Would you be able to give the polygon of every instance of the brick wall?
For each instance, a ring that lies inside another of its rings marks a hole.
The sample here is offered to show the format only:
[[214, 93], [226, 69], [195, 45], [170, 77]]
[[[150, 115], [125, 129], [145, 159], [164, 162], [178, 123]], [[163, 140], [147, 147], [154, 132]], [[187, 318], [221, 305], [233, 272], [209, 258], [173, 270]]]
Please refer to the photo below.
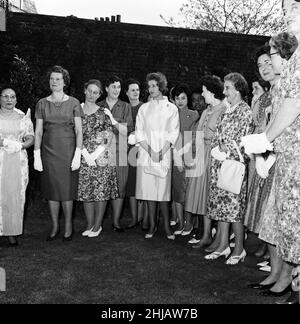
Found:
[[74, 17], [60, 17], [30, 14], [12, 13], [8, 19], [7, 34], [0, 33], [0, 46], [9, 44], [9, 48], [27, 61], [35, 78], [35, 89], [37, 97], [47, 95], [48, 82], [45, 78], [45, 72], [50, 65], [61, 64], [70, 71], [72, 79], [71, 92], [80, 98], [82, 94], [82, 84], [90, 78], [104, 79], [109, 73], [116, 73], [122, 78], [135, 77], [142, 82], [148, 72], [160, 71], [166, 74], [171, 85], [177, 82], [186, 82], [192, 87], [196, 85], [200, 77], [207, 71], [212, 71], [218, 74], [223, 74], [229, 71], [237, 71], [243, 73], [249, 81], [256, 70], [251, 59], [255, 49], [267, 41], [267, 37], [241, 35], [237, 34], [208, 32], [192, 30], [120, 23], [115, 23], [81, 19]]

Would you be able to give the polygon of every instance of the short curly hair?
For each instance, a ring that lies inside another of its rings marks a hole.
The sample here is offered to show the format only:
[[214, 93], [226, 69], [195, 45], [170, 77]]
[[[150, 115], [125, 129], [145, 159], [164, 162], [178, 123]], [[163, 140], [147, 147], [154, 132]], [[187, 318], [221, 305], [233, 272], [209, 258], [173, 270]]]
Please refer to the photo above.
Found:
[[223, 100], [225, 97], [224, 93], [223, 95], [224, 88], [224, 84], [220, 78], [216, 76], [212, 75], [206, 75], [208, 76], [204, 76], [201, 80], [201, 84], [207, 88], [207, 90], [214, 94], [215, 98], [221, 100]]
[[154, 73], [149, 73], [146, 78], [146, 82], [148, 83], [148, 82], [153, 80], [157, 82], [159, 89], [163, 94], [166, 94], [168, 90], [167, 86], [168, 84], [166, 76], [162, 73], [160, 72], [156, 72]]
[[227, 81], [232, 82], [235, 88], [240, 94], [243, 100], [247, 101], [248, 96], [249, 92], [249, 88], [248, 83], [242, 74], [241, 74], [237, 72], [234, 72], [229, 74], [224, 77], [224, 81]]
[[68, 88], [70, 84], [70, 75], [68, 71], [61, 66], [57, 65], [56, 65], [52, 67], [48, 70], [47, 76], [49, 80], [52, 73], [60, 73], [62, 74], [65, 85], [64, 89], [65, 88]]
[[284, 59], [289, 60], [297, 48], [298, 47], [298, 43], [297, 38], [293, 35], [287, 32], [283, 32], [279, 34], [272, 37], [270, 41], [270, 46], [277, 50], [279, 55]]

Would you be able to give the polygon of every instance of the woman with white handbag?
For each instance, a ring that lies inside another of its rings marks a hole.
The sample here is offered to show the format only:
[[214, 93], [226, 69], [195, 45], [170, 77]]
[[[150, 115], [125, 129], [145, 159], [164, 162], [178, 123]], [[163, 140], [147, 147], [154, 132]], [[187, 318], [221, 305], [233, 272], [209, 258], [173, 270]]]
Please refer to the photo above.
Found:
[[167, 97], [162, 96], [167, 89], [167, 81], [165, 75], [158, 73], [149, 73], [146, 80], [147, 82], [150, 96], [150, 100], [140, 108], [137, 116], [136, 127], [136, 143], [139, 144], [139, 154], [137, 170], [136, 199], [147, 201], [148, 207], [150, 227], [150, 232], [144, 237], [147, 239], [152, 239], [157, 229], [156, 211], [158, 203], [163, 216], [165, 229], [168, 239], [174, 240], [175, 236], [171, 234], [169, 214], [169, 203], [171, 200], [171, 147], [175, 145], [180, 131], [178, 108], [168, 101]]
[[[222, 256], [228, 257], [231, 253], [231, 257], [227, 260], [226, 264], [231, 265], [237, 264], [247, 256], [243, 246], [244, 236], [243, 218], [245, 210], [247, 186], [245, 174], [245, 167], [243, 157], [238, 148], [239, 141], [242, 136], [252, 133], [253, 127], [252, 112], [246, 101], [247, 96], [249, 91], [247, 82], [241, 74], [237, 73], [231, 73], [224, 78], [224, 93], [230, 106], [227, 109], [222, 117], [222, 122], [217, 125], [217, 129], [214, 137], [212, 141], [212, 147], [215, 147], [212, 152], [213, 155], [211, 167], [211, 180], [207, 216], [211, 219], [217, 221], [220, 234], [208, 249], [211, 253], [204, 258], [210, 260], [216, 259]], [[229, 245], [229, 230], [232, 223], [235, 236], [235, 247], [232, 254]]]

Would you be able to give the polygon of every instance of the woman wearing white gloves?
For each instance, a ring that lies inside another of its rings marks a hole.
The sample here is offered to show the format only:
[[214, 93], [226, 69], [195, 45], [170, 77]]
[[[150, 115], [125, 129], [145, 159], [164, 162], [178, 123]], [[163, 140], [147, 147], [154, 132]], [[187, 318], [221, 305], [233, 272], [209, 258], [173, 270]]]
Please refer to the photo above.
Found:
[[61, 203], [65, 217], [65, 230], [63, 241], [71, 241], [73, 236], [72, 219], [73, 200], [77, 199], [78, 179], [78, 171], [80, 167], [81, 159], [82, 137], [82, 127], [81, 123], [82, 109], [78, 100], [65, 94], [64, 89], [69, 86], [70, 78], [68, 71], [59, 66], [55, 66], [48, 72], [49, 80], [52, 93], [49, 97], [41, 99], [37, 104], [36, 109], [36, 126], [34, 160], [34, 168], [41, 173], [41, 187], [44, 198], [48, 200], [52, 221], [52, 229], [47, 239], [49, 241], [56, 239], [59, 232], [59, 215], [60, 205]]
[[113, 165], [112, 154], [113, 127], [110, 118], [105, 114], [104, 110], [97, 105], [96, 102], [102, 93], [102, 85], [100, 81], [96, 80], [90, 80], [85, 84], [84, 91], [86, 100], [83, 106], [84, 117], [82, 117], [83, 139], [82, 162], [79, 174], [78, 200], [83, 202], [86, 218], [87, 216], [87, 229], [82, 235], [88, 237], [98, 237], [102, 230], [103, 217], [109, 200], [113, 200], [119, 198], [116, 166]]
[[1, 96], [0, 123], [0, 203], [0, 236], [7, 236], [10, 246], [14, 246], [18, 245], [16, 237], [22, 234], [23, 230], [23, 218], [25, 199], [25, 193], [29, 178], [28, 169], [28, 161], [26, 149], [33, 145], [34, 139], [34, 132], [29, 109], [26, 115], [21, 111], [15, 108], [17, 101], [15, 91], [10, 88], [2, 89]]
[[127, 142], [127, 135], [131, 133], [134, 130], [132, 118], [131, 106], [127, 103], [119, 99], [121, 88], [122, 80], [113, 74], [105, 82], [105, 90], [107, 95], [106, 99], [98, 103], [100, 107], [104, 108], [104, 112], [110, 117], [113, 127], [113, 131], [115, 135], [113, 146], [115, 143], [115, 153], [114, 151], [117, 173], [119, 194], [119, 198], [111, 200], [113, 215], [113, 222], [112, 226], [114, 231], [120, 233], [124, 232], [124, 229], [121, 227], [120, 222], [126, 191], [128, 176]]
[[[278, 256], [284, 260], [281, 271], [279, 271], [271, 289], [263, 293], [264, 296], [280, 297], [286, 294], [290, 289], [290, 285], [292, 281], [292, 273], [293, 265], [300, 265], [300, 259], [300, 188], [299, 184], [300, 178], [300, 143], [299, 139], [300, 127], [300, 47], [298, 46], [294, 53], [284, 68], [281, 76], [279, 92], [279, 97], [280, 103], [278, 111], [274, 119], [270, 124], [264, 134], [253, 137], [247, 137], [242, 141], [247, 153], [260, 153], [273, 148], [276, 154], [276, 164], [274, 188], [274, 199], [276, 210], [278, 214], [275, 223], [275, 233], [274, 237]], [[283, 9], [289, 33], [293, 34], [300, 43], [300, 0], [283, 0]], [[273, 61], [277, 56], [285, 57], [286, 47], [286, 39], [282, 39], [281, 46], [273, 42], [271, 52]]]

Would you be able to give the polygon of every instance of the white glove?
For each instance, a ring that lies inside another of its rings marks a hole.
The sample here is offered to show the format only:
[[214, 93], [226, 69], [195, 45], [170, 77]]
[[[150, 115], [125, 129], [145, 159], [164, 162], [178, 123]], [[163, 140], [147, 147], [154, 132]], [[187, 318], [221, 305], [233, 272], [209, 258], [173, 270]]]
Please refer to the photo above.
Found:
[[72, 171], [75, 171], [79, 169], [81, 164], [81, 149], [80, 149], [77, 147], [75, 151], [75, 152], [72, 162], [71, 167]]
[[136, 143], [136, 138], [134, 133], [133, 133], [129, 135], [128, 140], [128, 144], [133, 145], [137, 144]]
[[266, 179], [269, 175], [269, 171], [266, 165], [266, 161], [264, 159], [261, 155], [257, 155], [259, 156], [256, 156], [256, 160], [255, 162], [256, 166], [256, 170], [258, 174], [261, 178]]
[[106, 108], [105, 107], [104, 112], [107, 116], [109, 116], [110, 119], [112, 123], [112, 125], [115, 125], [119, 123], [114, 119], [114, 118], [110, 110]]
[[219, 146], [217, 146], [211, 150], [211, 153], [212, 157], [219, 161], [223, 161], [222, 162], [226, 160], [228, 156], [228, 154], [229, 153], [221, 152]]
[[43, 167], [41, 157], [41, 153], [40, 149], [38, 150], [34, 150], [34, 169], [40, 172], [44, 171], [43, 170]]
[[241, 142], [241, 147], [244, 147], [246, 155], [255, 154], [259, 154], [264, 153], [267, 151], [273, 151], [273, 144], [271, 144], [268, 140], [266, 136], [266, 133], [261, 133], [263, 134], [258, 134], [248, 135], [244, 137], [242, 137]]
[[82, 151], [82, 156], [83, 156], [85, 160], [88, 165], [88, 166], [92, 167], [90, 166], [96, 166], [95, 160], [93, 160], [91, 156], [88, 152], [86, 148], [85, 147]]
[[22, 149], [22, 143], [21, 143], [17, 141], [6, 139], [4, 139], [3, 144], [4, 149], [8, 154], [12, 154], [20, 152]]
[[100, 145], [99, 145], [96, 150], [92, 153], [90, 155], [91, 157], [94, 161], [97, 160], [100, 155], [105, 151], [105, 147]]

